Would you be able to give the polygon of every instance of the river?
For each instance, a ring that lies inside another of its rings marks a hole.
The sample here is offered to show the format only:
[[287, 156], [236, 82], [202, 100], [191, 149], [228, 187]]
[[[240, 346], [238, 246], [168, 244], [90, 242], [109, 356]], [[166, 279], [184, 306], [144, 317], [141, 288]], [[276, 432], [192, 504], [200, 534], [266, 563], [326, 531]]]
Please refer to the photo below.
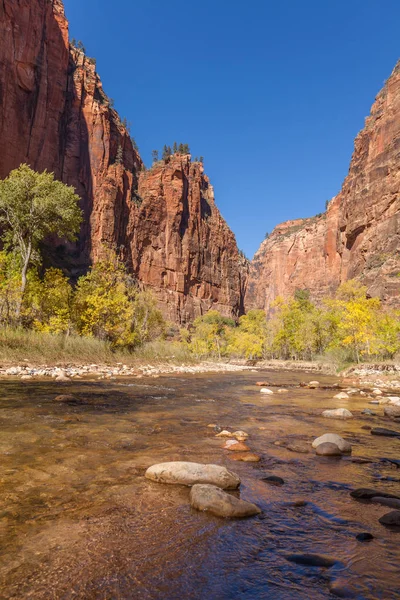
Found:
[[[75, 599], [189, 600], [321, 599], [343, 597], [389, 600], [400, 597], [400, 532], [384, 528], [377, 519], [392, 509], [351, 499], [349, 492], [356, 487], [373, 487], [400, 495], [400, 471], [380, 458], [400, 458], [400, 439], [373, 436], [365, 426], [397, 427], [382, 418], [383, 408], [369, 405], [367, 399], [358, 395], [344, 401], [333, 400], [334, 389], [306, 389], [297, 384], [316, 378], [303, 373], [265, 371], [128, 379], [112, 382], [80, 380], [69, 383], [2, 381], [0, 404], [0, 597], [6, 599], [64, 600]], [[152, 482], [143, 477], [147, 466], [172, 459], [224, 465], [241, 477], [240, 496], [262, 508], [262, 515], [244, 520], [225, 520], [189, 508], [189, 488]], [[259, 463], [236, 462], [209, 424], [248, 432], [250, 449], [262, 457]], [[330, 458], [316, 456], [309, 442], [326, 432], [340, 433], [354, 445], [352, 457]], [[339, 561], [331, 568], [301, 566], [286, 560], [291, 553], [318, 553], [335, 557]], [[355, 418], [345, 421], [322, 418], [322, 410], [341, 406], [351, 409]], [[289, 393], [264, 396], [254, 382], [265, 379]], [[55, 395], [74, 393], [83, 404], [54, 403]], [[269, 484], [262, 479], [275, 474], [286, 481], [280, 488]], [[358, 532], [371, 532], [375, 539], [364, 544], [355, 539]], [[317, 376], [322, 385], [331, 385], [338, 381], [335, 377]], [[366, 406], [377, 411], [378, 417], [360, 415]], [[354, 462], [353, 457], [364, 457], [372, 462]]]

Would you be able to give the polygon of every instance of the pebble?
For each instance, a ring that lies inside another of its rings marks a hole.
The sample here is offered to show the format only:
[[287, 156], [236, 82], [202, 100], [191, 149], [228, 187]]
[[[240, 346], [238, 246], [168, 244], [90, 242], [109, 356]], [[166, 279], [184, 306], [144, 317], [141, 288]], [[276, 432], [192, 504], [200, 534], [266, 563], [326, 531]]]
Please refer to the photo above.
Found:
[[300, 453], [309, 453], [310, 451], [309, 447], [307, 445], [303, 444], [293, 443], [294, 444], [289, 444], [285, 447], [289, 450], [293, 452]]
[[348, 410], [344, 408], [337, 408], [339, 409], [335, 409], [327, 410], [323, 411], [322, 416], [326, 418], [333, 418], [344, 419], [351, 418], [353, 417], [352, 413]]
[[374, 537], [371, 533], [366, 532], [363, 532], [356, 535], [356, 539], [361, 542], [369, 541], [375, 538]]
[[311, 381], [310, 383], [309, 381], [308, 388], [313, 389], [319, 388], [320, 386], [320, 385], [319, 381]]
[[221, 432], [216, 435], [216, 437], [232, 437], [232, 433], [227, 430], [222, 430]]
[[263, 387], [270, 385], [270, 383], [268, 382], [256, 382], [256, 386]]
[[246, 452], [250, 451], [250, 449], [246, 444], [242, 442], [238, 442], [237, 440], [228, 440], [223, 447], [225, 449], [230, 451], [239, 452]]
[[262, 388], [261, 387], [260, 392], [264, 394], [272, 395], [274, 392], [268, 388]]
[[334, 396], [334, 399], [348, 399], [349, 397], [349, 395], [345, 392], [340, 392]]

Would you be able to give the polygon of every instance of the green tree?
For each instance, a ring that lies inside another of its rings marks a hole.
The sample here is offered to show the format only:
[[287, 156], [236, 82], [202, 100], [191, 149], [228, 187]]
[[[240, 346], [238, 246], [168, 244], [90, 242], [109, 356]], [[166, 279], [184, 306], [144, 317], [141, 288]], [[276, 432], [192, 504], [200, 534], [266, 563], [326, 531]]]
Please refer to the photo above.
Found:
[[176, 140], [173, 144], [173, 154], [176, 154], [178, 151], [178, 146]]
[[46, 238], [51, 235], [74, 241], [82, 219], [82, 213], [78, 205], [79, 197], [75, 194], [74, 189], [54, 179], [54, 175], [45, 171], [41, 173], [34, 172], [28, 165], [24, 164], [17, 169], [12, 171], [7, 178], [0, 182], [0, 224], [5, 228], [2, 237], [6, 247], [19, 253], [21, 260], [21, 275], [20, 299], [16, 308], [16, 317], [19, 319], [26, 286], [28, 269], [34, 255], [38, 253], [40, 244]]
[[152, 150], [152, 156], [153, 164], [159, 161], [159, 154], [158, 150]]

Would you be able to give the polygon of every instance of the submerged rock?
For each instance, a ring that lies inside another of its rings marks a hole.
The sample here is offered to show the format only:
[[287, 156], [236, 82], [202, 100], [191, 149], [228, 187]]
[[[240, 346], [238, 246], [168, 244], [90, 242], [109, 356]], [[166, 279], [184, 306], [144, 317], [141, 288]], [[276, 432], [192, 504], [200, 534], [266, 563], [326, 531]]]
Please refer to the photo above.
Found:
[[329, 442], [322, 442], [324, 443], [318, 445], [316, 449], [316, 454], [320, 456], [341, 456], [342, 454], [341, 450], [339, 448], [336, 444]]
[[52, 400], [55, 402], [71, 404], [83, 404], [82, 400], [71, 394], [62, 394], [57, 396]]
[[353, 498], [360, 499], [367, 499], [369, 500], [375, 497], [391, 498], [400, 499], [400, 496], [392, 494], [379, 490], [375, 490], [368, 488], [359, 488], [349, 493]]
[[351, 444], [347, 441], [337, 434], [333, 433], [326, 433], [319, 437], [314, 440], [312, 444], [312, 448], [317, 448], [321, 444], [326, 443], [330, 443], [334, 444], [338, 447], [341, 452], [346, 453], [351, 453], [352, 449]]
[[262, 478], [262, 480], [272, 485], [277, 486], [281, 486], [285, 484], [284, 479], [278, 476], [272, 475], [270, 476], [269, 476]]
[[400, 437], [400, 432], [384, 428], [383, 428], [377, 427], [379, 428], [374, 428], [371, 430], [371, 434], [373, 435], [391, 437]]
[[348, 410], [344, 408], [340, 408], [336, 409], [332, 409], [323, 411], [322, 416], [326, 418], [331, 418], [344, 419], [351, 418], [353, 417], [352, 413]]
[[400, 510], [400, 499], [394, 498], [389, 498], [378, 496], [374, 496], [376, 497], [371, 498], [371, 502], [381, 504], [381, 505]]
[[181, 461], [175, 461], [156, 464], [148, 468], [145, 474], [145, 477], [155, 482], [171, 484], [178, 484], [190, 486], [201, 483], [208, 484], [212, 484], [223, 489], [236, 489], [240, 484], [240, 479], [236, 474], [228, 470], [222, 466], [210, 464], [203, 464]]
[[400, 527], [400, 510], [394, 510], [382, 516], [379, 520], [380, 523], [386, 526], [393, 526]]
[[223, 491], [214, 485], [197, 484], [192, 487], [190, 494], [190, 503], [192, 507], [198, 510], [209, 512], [217, 516], [224, 517], [244, 517], [253, 516], [261, 513], [261, 510], [254, 504], [237, 498]]
[[291, 554], [286, 556], [287, 560], [294, 563], [307, 566], [312, 566], [329, 568], [333, 566], [339, 562], [338, 559], [332, 557], [316, 554]]
[[262, 459], [259, 455], [249, 452], [245, 452], [241, 453], [233, 454], [230, 458], [235, 461], [252, 462], [258, 462]]
[[349, 397], [349, 395], [345, 392], [340, 392], [333, 397], [336, 399], [348, 399]]
[[256, 382], [256, 386], [262, 387], [270, 385], [270, 384], [271, 383], [267, 382], [263, 381], [265, 382]]
[[290, 443], [285, 447], [289, 450], [293, 452], [300, 453], [309, 453], [310, 451], [309, 447], [305, 444], [297, 443]]
[[375, 538], [374, 537], [371, 533], [366, 532], [363, 532], [356, 535], [356, 539], [361, 542], [369, 541]]

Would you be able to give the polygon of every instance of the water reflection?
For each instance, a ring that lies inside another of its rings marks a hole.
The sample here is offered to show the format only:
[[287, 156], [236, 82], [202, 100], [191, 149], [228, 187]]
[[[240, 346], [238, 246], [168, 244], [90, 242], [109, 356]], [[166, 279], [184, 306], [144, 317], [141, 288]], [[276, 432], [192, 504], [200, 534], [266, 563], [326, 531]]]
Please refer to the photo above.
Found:
[[[389, 510], [381, 505], [353, 501], [348, 492], [355, 487], [376, 487], [400, 495], [396, 465], [378, 460], [382, 457], [400, 459], [399, 440], [372, 436], [363, 426], [385, 426], [382, 407], [376, 407], [377, 417], [360, 415], [369, 401], [359, 396], [338, 402], [330, 389], [310, 390], [298, 387], [304, 373], [249, 373], [164, 377], [154, 380], [64, 384], [31, 382], [27, 384], [3, 382], [0, 404], [0, 474], [1, 598], [162, 599], [259, 599], [326, 598], [346, 594], [358, 598], [399, 598], [400, 535], [381, 526], [377, 519]], [[188, 504], [189, 489], [177, 486], [165, 486], [144, 480], [143, 474], [148, 465], [167, 460], [187, 460], [222, 464], [238, 473], [242, 480], [241, 497], [259, 505], [264, 512], [257, 518], [229, 522], [191, 510]], [[208, 425], [212, 422], [229, 429], [248, 431], [251, 450], [263, 457], [259, 463], [235, 462]], [[353, 456], [337, 460], [315, 456], [310, 441], [328, 430], [343, 435], [353, 443]], [[286, 560], [287, 555], [305, 552], [334, 556], [338, 562], [330, 569], [298, 565]], [[347, 421], [326, 420], [320, 416], [324, 408], [348, 407], [357, 418]], [[288, 393], [264, 397], [253, 383], [263, 378], [288, 389]], [[82, 403], [53, 402], [57, 394], [74, 394]], [[262, 479], [275, 474], [286, 481], [282, 487], [271, 486]], [[354, 536], [366, 530], [376, 537], [369, 543], [359, 543]], [[336, 381], [325, 376], [319, 380], [328, 385]], [[366, 459], [360, 463], [352, 462], [355, 456]]]

